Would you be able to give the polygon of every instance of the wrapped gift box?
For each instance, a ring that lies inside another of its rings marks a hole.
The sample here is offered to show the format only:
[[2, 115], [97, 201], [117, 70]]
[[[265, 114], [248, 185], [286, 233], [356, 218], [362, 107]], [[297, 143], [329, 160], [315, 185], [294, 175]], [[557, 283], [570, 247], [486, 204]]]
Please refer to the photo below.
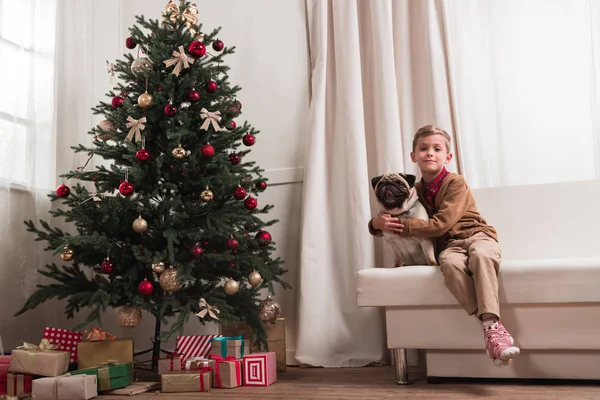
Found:
[[213, 387], [222, 388], [234, 388], [242, 385], [242, 360], [238, 359], [233, 359], [233, 357], [229, 357], [224, 359], [220, 357], [215, 357], [216, 365], [213, 374]]
[[222, 336], [220, 335], [196, 335], [194, 336], [178, 336], [176, 339], [177, 353], [181, 355], [182, 360], [185, 362], [188, 358], [195, 357], [206, 357], [209, 355], [211, 347], [211, 339]]
[[32, 375], [16, 374], [9, 373], [7, 376], [7, 389], [6, 394], [13, 396], [22, 396], [26, 394], [30, 394], [32, 391]]
[[186, 392], [205, 392], [211, 390], [212, 386], [212, 371], [205, 369], [206, 370], [190, 371], [175, 371], [161, 375], [161, 384], [163, 393]]
[[158, 360], [158, 375], [172, 371], [178, 371], [183, 369], [183, 362], [180, 356], [174, 355], [166, 358], [162, 358]]
[[7, 377], [9, 369], [10, 360], [10, 356], [0, 356], [0, 394], [6, 394], [7, 392]]
[[[285, 372], [286, 368], [286, 347], [285, 324], [285, 318], [278, 318], [275, 323], [263, 322], [262, 325], [267, 337], [268, 347], [268, 351], [273, 351], [276, 353], [277, 363], [277, 372]], [[248, 353], [252, 353], [260, 351], [256, 345], [252, 342], [252, 328], [244, 322], [241, 322], [233, 326], [221, 326], [221, 334], [224, 336], [241, 336], [246, 340], [249, 345]]]
[[275, 352], [264, 352], [260, 353], [252, 353], [243, 357], [243, 382], [244, 386], [268, 386], [277, 381], [276, 360], [276, 356]]
[[48, 340], [51, 343], [60, 346], [57, 350], [70, 352], [70, 363], [77, 363], [77, 344], [82, 341], [82, 332], [72, 332], [64, 329], [47, 327], [44, 330], [44, 338]]
[[161, 386], [160, 382], [136, 382], [131, 384], [124, 388], [120, 389], [110, 390], [102, 393], [102, 395], [119, 395], [130, 396], [147, 392], [153, 390], [158, 390]]
[[32, 397], [36, 400], [87, 400], [97, 396], [97, 377], [93, 375], [88, 375], [70, 376], [66, 375], [53, 378], [42, 378], [33, 380]]
[[125, 388], [132, 383], [132, 363], [117, 363], [112, 365], [92, 367], [92, 368], [81, 369], [71, 372], [72, 375], [96, 375], [98, 379], [97, 380], [98, 392], [103, 392], [109, 390]]
[[14, 373], [19, 373], [52, 377], [60, 375], [66, 372], [69, 366], [70, 352], [47, 350], [35, 350], [14, 349], [11, 354], [9, 370]]
[[216, 364], [215, 360], [202, 357], [193, 357], [185, 361], [183, 369], [188, 370], [195, 370], [206, 369], [206, 368], [215, 370]]
[[117, 361], [121, 363], [134, 363], [134, 355], [133, 340], [128, 338], [118, 338], [120, 339], [97, 341], [83, 341], [78, 344], [78, 369], [84, 369], [98, 366], [111, 361]]
[[224, 358], [228, 357], [232, 357], [238, 359], [243, 357], [244, 355], [245, 342], [242, 336], [224, 337], [225, 336], [211, 339], [211, 347], [210, 354], [211, 356], [215, 355]]

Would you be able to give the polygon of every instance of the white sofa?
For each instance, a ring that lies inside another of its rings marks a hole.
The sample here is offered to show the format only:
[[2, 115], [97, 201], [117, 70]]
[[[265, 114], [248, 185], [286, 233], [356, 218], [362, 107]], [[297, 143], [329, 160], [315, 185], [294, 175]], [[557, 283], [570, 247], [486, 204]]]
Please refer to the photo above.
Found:
[[496, 368], [486, 356], [479, 322], [466, 314], [445, 287], [439, 267], [413, 266], [398, 268], [369, 268], [359, 271], [357, 278], [357, 302], [359, 307], [385, 307], [387, 343], [395, 358], [396, 382], [401, 385], [409, 382], [406, 366], [406, 349], [424, 349], [428, 379], [449, 377], [506, 378], [600, 379], [600, 287], [600, 212], [597, 205], [600, 197], [600, 182], [589, 181], [479, 190], [473, 191], [480, 210], [486, 219], [498, 229], [503, 258], [499, 280], [502, 318], [522, 352], [509, 367]]

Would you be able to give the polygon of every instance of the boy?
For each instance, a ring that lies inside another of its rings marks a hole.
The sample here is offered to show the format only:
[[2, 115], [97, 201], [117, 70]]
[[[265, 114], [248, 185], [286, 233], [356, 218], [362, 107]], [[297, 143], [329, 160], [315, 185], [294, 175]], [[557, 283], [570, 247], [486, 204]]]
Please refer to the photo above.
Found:
[[420, 200], [431, 218], [427, 221], [415, 219], [407, 220], [400, 220], [388, 214], [381, 214], [369, 221], [369, 229], [372, 235], [381, 236], [383, 231], [394, 232], [402, 236], [430, 237], [435, 238], [439, 264], [445, 279], [445, 285], [469, 315], [476, 315], [482, 323], [487, 354], [497, 366], [505, 365], [521, 351], [513, 345], [514, 340], [501, 323], [498, 296], [498, 275], [501, 258], [501, 250], [497, 240], [496, 230], [486, 222], [478, 212], [474, 198], [464, 179], [458, 174], [448, 172], [444, 166], [453, 158], [450, 152], [451, 139], [447, 132], [433, 125], [428, 125], [419, 129], [414, 136], [411, 160], [418, 165], [423, 179], [415, 185]]

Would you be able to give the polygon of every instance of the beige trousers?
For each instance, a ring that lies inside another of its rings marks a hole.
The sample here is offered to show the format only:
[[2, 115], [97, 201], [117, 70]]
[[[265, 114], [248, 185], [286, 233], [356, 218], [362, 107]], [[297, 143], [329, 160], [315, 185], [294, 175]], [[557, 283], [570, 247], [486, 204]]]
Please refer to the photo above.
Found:
[[478, 318], [485, 313], [490, 313], [500, 317], [498, 293], [498, 276], [501, 258], [501, 248], [496, 241], [484, 233], [479, 233], [467, 239], [451, 240], [439, 256], [439, 262], [445, 281], [445, 285], [469, 315], [476, 314]]

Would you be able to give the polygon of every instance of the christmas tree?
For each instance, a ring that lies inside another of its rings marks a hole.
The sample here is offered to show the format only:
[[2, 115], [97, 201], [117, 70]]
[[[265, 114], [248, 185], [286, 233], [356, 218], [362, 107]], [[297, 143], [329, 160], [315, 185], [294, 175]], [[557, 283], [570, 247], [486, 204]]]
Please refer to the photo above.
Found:
[[[182, 2], [178, 5], [170, 0], [159, 21], [138, 16], [125, 45], [137, 52], [137, 58], [127, 52], [123, 59], [109, 65], [120, 81], [107, 95], [111, 102], [100, 102], [92, 111], [105, 117], [88, 133], [96, 137], [91, 146], [79, 145], [71, 148], [76, 152], [84, 152], [91, 158], [98, 155], [108, 162], [86, 171], [87, 164], [60, 176], [77, 184], [70, 186], [63, 184], [49, 197], [65, 206], [50, 212], [53, 218], [63, 218], [74, 225], [76, 233], [70, 234], [40, 219], [38, 228], [33, 221], [26, 221], [27, 229], [36, 234], [36, 240], [48, 242], [46, 249], [61, 257], [68, 265], [47, 264], [39, 273], [52, 279], [53, 283], [40, 285], [16, 316], [52, 298], [66, 299], [65, 313], [69, 319], [85, 307], [91, 312], [76, 329], [100, 322], [100, 317], [108, 308], [118, 308], [117, 319], [122, 327], [135, 327], [140, 323], [142, 309], [156, 317], [158, 342], [181, 330], [190, 317], [196, 315], [202, 323], [213, 322], [228, 324], [242, 320], [251, 325], [258, 345], [266, 345], [266, 338], [259, 315], [262, 288], [274, 295], [274, 286], [291, 287], [283, 279], [282, 260], [273, 258], [274, 242], [266, 228], [278, 220], [264, 221], [259, 215], [269, 213], [271, 205], [260, 206], [257, 196], [268, 187], [262, 170], [252, 162], [243, 161], [260, 132], [247, 123], [236, 124], [243, 105], [235, 98], [241, 87], [230, 85], [223, 58], [235, 51], [218, 39], [219, 28], [208, 34], [203, 33], [197, 18], [198, 9], [194, 3]], [[160, 323], [167, 323], [170, 316], [173, 322], [167, 331], [160, 331]]]

